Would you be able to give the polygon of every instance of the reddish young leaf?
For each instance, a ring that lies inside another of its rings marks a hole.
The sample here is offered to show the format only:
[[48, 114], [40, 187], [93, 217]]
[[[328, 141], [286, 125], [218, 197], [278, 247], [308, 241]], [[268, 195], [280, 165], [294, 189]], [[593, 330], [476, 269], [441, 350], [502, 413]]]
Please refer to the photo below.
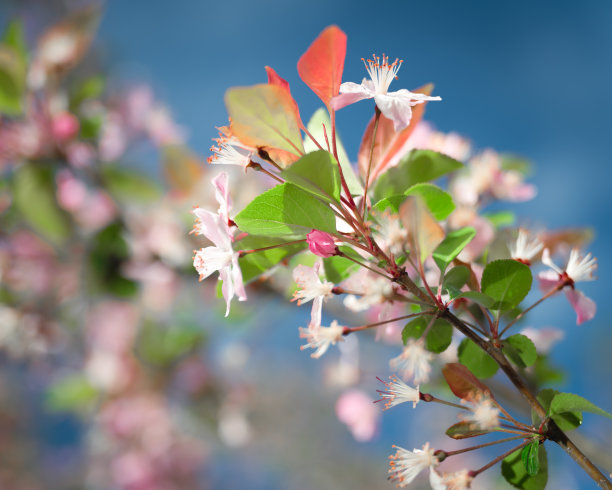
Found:
[[271, 85], [275, 85], [279, 86], [283, 88], [288, 92], [290, 91], [289, 83], [277, 74], [275, 70], [272, 67], [266, 66], [265, 67], [268, 77], [268, 83]]
[[490, 431], [482, 430], [475, 428], [473, 423], [467, 422], [459, 422], [449, 427], [446, 431], [446, 435], [456, 440], [474, 437], [490, 433]]
[[493, 395], [487, 386], [485, 385], [472, 374], [468, 368], [458, 363], [449, 363], [444, 366], [442, 372], [452, 392], [459, 398], [466, 399], [474, 396], [478, 394], [485, 394], [493, 399]]
[[301, 128], [303, 128], [303, 124], [299, 113], [299, 109], [297, 103], [291, 95], [289, 83], [277, 74], [275, 70], [271, 67], [267, 66], [265, 67], [268, 77], [268, 85], [274, 85], [279, 86], [287, 92], [291, 98], [293, 102], [295, 114]]
[[329, 108], [330, 99], [339, 94], [346, 51], [346, 34], [336, 26], [329, 26], [319, 35], [300, 59], [297, 66], [300, 77], [315, 93], [325, 104]]
[[[425, 103], [416, 105], [413, 109], [412, 116], [409, 126], [397, 133], [394, 131], [393, 122], [381, 115], [377, 131], [371, 170], [370, 177], [372, 183], [388, 166], [394, 165], [407, 151], [406, 144], [410, 136], [422, 118], [424, 114], [426, 102]], [[373, 116], [364, 134], [358, 156], [358, 163], [361, 174], [365, 177], [369, 162], [375, 116]], [[430, 95], [433, 89], [433, 84], [428, 84], [413, 91], [415, 92]]]
[[[388, 148], [396, 136], [394, 129], [393, 121], [387, 118], [381, 114], [378, 125], [372, 158], [372, 167], [370, 177], [371, 182], [378, 171], [376, 170], [385, 156]], [[374, 115], [370, 121], [363, 136], [358, 155], [358, 167], [360, 173], [365, 180], [367, 173], [372, 145], [372, 139], [376, 116]]]

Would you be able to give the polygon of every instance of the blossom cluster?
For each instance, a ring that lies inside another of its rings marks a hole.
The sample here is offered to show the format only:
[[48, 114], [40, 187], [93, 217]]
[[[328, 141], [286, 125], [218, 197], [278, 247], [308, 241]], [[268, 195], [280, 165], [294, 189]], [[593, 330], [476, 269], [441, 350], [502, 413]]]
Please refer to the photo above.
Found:
[[[519, 368], [539, 384], [533, 364], [546, 362], [546, 354], [560, 331], [527, 329], [509, 334], [529, 310], [563, 290], [581, 325], [595, 317], [595, 303], [576, 288], [578, 282], [594, 280], [597, 260], [581, 251], [583, 236], [517, 227], [511, 213], [489, 211], [491, 202], [520, 202], [535, 198], [536, 188], [526, 180], [525, 163], [490, 149], [479, 151], [460, 135], [440, 133], [422, 119], [427, 102], [441, 101], [429, 85], [413, 90], [389, 91], [404, 61], [376, 55], [364, 62], [368, 76], [359, 84], [342, 80], [346, 43], [346, 35], [335, 25], [324, 30], [298, 61], [298, 74], [325, 105], [305, 125], [287, 82], [267, 66], [268, 83], [228, 90], [225, 99], [230, 119], [213, 146], [210, 164], [241, 166], [247, 175], [264, 174], [270, 187], [230, 217], [228, 173], [222, 172], [212, 181], [220, 208], [216, 214], [196, 208], [194, 232], [213, 243], [195, 253], [194, 264], [202, 280], [218, 270], [229, 315], [231, 298], [246, 299], [244, 284], [289, 266], [294, 274], [293, 298], [300, 305], [312, 302], [309, 325], [298, 329], [303, 349], [312, 349], [311, 357], [319, 359], [339, 345], [359, 332], [376, 332], [376, 338], [399, 346], [388, 367], [397, 374], [379, 392], [388, 409], [404, 402], [439, 402], [464, 411], [446, 434], [456, 439], [509, 431], [513, 437], [462, 451], [432, 450], [428, 444], [411, 452], [399, 447], [391, 458], [390, 478], [401, 486], [410, 484], [422, 470], [429, 469], [433, 489], [466, 489], [474, 478], [492, 465], [451, 473], [440, 471], [438, 465], [455, 454], [518, 439], [521, 445], [491, 463], [503, 460], [502, 466], [528, 451], [528, 460], [538, 459], [538, 446], [549, 437], [540, 400], [531, 406], [540, 416], [541, 425], [516, 420], [479, 379], [492, 376], [500, 366], [521, 392], [529, 389], [513, 369]], [[356, 165], [351, 164], [337, 135], [334, 112], [365, 99], [374, 99], [374, 114], [364, 132]], [[338, 401], [337, 412], [358, 440], [374, 436], [378, 415], [368, 408], [367, 398], [354, 392], [359, 376], [346, 375], [346, 392]], [[423, 386], [433, 380], [438, 362], [444, 362], [443, 377], [461, 403], [455, 404], [423, 392]], [[323, 326], [322, 308], [327, 301], [364, 320], [362, 325], [350, 326], [336, 320]], [[535, 271], [543, 295], [532, 306], [521, 306], [530, 292]], [[551, 256], [570, 252], [566, 267], [557, 267]], [[526, 466], [528, 478], [539, 472]]]

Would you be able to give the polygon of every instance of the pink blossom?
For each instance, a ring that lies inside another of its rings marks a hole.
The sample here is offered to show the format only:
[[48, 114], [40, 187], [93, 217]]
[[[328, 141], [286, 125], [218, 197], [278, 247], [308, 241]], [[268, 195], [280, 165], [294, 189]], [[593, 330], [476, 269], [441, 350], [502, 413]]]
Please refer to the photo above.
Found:
[[307, 234], [307, 242], [311, 252], [318, 256], [326, 258], [336, 255], [337, 251], [333, 236], [328, 233], [317, 230], [313, 230]]
[[222, 173], [213, 180], [217, 199], [220, 205], [218, 214], [199, 208], [193, 210], [197, 220], [193, 230], [198, 234], [206, 236], [215, 246], [199, 249], [194, 257], [194, 266], [200, 275], [200, 281], [204, 279], [214, 272], [219, 271], [219, 278], [223, 281], [222, 290], [227, 305], [225, 317], [229, 315], [231, 299], [236, 295], [240, 301], [245, 301], [247, 297], [245, 291], [240, 267], [238, 263], [239, 253], [232, 250], [233, 234], [228, 223], [228, 213], [231, 207], [227, 184], [227, 173]]
[[541, 290], [545, 293], [557, 287], [562, 287], [570, 304], [577, 314], [577, 326], [593, 318], [596, 312], [596, 305], [594, 301], [587, 297], [581, 292], [575, 289], [575, 282], [587, 281], [591, 281], [595, 279], [593, 274], [597, 267], [597, 260], [590, 253], [582, 257], [577, 249], [572, 250], [565, 270], [561, 270], [551, 259], [549, 249], [545, 249], [542, 255], [542, 263], [551, 269], [539, 273], [538, 278]]
[[340, 421], [347, 425], [353, 436], [357, 441], [364, 442], [373, 439], [377, 432], [380, 418], [380, 413], [375, 407], [372, 400], [362, 391], [356, 389], [352, 389], [343, 393], [336, 402], [335, 409], [336, 415]]
[[322, 264], [318, 261], [312, 268], [304, 265], [298, 265], [293, 272], [293, 277], [300, 289], [296, 290], [292, 301], [297, 300], [299, 305], [313, 300], [312, 311], [312, 316], [319, 315], [320, 317], [323, 300], [332, 296], [332, 290], [335, 285], [327, 280], [324, 284], [319, 277], [319, 270]]
[[66, 170], [58, 172], [56, 179], [57, 183], [57, 200], [59, 205], [64, 209], [71, 212], [74, 212], [82, 208], [87, 198], [88, 194], [86, 185], [80, 180], [75, 178], [72, 173]]
[[63, 112], [54, 117], [51, 124], [51, 131], [54, 138], [59, 141], [62, 142], [68, 141], [76, 136], [79, 130], [79, 120], [72, 114], [67, 112]]
[[371, 79], [364, 79], [360, 85], [352, 82], [344, 82], [340, 88], [340, 94], [331, 100], [331, 105], [334, 110], [338, 110], [346, 106], [361, 100], [373, 98], [378, 108], [385, 117], [393, 121], [395, 132], [399, 131], [408, 126], [412, 117], [412, 107], [427, 101], [439, 101], [441, 97], [433, 97], [418, 93], [413, 93], [405, 89], [394, 92], [388, 92], [389, 85], [395, 77], [403, 61], [396, 59], [393, 63], [389, 64], [387, 56], [383, 55], [382, 59], [374, 54], [373, 60], [362, 60]]

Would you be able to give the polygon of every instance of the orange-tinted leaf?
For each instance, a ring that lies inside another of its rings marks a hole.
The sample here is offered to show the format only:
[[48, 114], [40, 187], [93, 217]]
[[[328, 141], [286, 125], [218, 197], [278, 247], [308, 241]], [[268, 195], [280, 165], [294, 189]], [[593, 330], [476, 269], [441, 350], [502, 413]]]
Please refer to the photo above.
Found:
[[[420, 121], [422, 120], [427, 102], [413, 106], [412, 113], [412, 117], [409, 125], [401, 131], [397, 133], [392, 141], [388, 146], [384, 155], [373, 170], [371, 174], [373, 180], [388, 167], [390, 163], [395, 162], [406, 153], [405, 146], [410, 136]], [[416, 93], [421, 93], [430, 96], [434, 88], [433, 84], [428, 84], [413, 91]]]
[[467, 422], [460, 422], [453, 425], [446, 430], [446, 435], [452, 438], [457, 440], [474, 437], [486, 434], [490, 432], [485, 430], [479, 430], [478, 428], [474, 428], [474, 424]]
[[163, 168], [165, 177], [171, 188], [181, 194], [187, 194], [191, 192], [198, 183], [203, 173], [203, 164], [201, 160], [187, 148], [182, 146], [165, 146], [163, 149]]
[[[370, 177], [371, 182], [377, 172], [376, 170], [382, 161], [386, 153], [389, 146], [392, 142], [396, 135], [394, 128], [393, 121], [387, 118], [381, 114], [378, 125], [372, 158], [372, 167]], [[358, 169], [364, 180], [367, 174], [367, 169], [369, 162], [372, 143], [372, 139], [376, 116], [373, 116], [369, 123], [363, 136], [358, 155]]]
[[346, 52], [346, 34], [336, 26], [329, 26], [319, 35], [300, 59], [297, 66], [299, 75], [306, 85], [325, 103], [328, 109], [331, 98], [339, 94]]
[[226, 92], [225, 99], [226, 106], [231, 120], [231, 131], [242, 143], [248, 146], [260, 148], [265, 148], [268, 153], [278, 150], [291, 154], [297, 159], [303, 152], [303, 147], [298, 116], [296, 114], [293, 99], [288, 91], [276, 85], [261, 84], [248, 87], [239, 87], [230, 89]]
[[277, 74], [275, 70], [271, 67], [267, 66], [265, 68], [267, 73], [268, 79], [268, 83], [271, 85], [275, 85], [279, 86], [283, 88], [290, 93], [289, 83]]
[[444, 366], [442, 372], [452, 392], [458, 397], [464, 399], [468, 399], [479, 394], [485, 394], [493, 399], [493, 395], [487, 386], [485, 385], [472, 374], [467, 367], [458, 363], [449, 363]]
[[543, 233], [537, 237], [543, 242], [545, 248], [549, 248], [551, 253], [552, 254], [572, 248], [581, 248], [593, 240], [593, 230], [588, 228], [577, 228], [573, 229], [568, 229], [552, 232], [554, 231]]
[[409, 230], [409, 239], [414, 250], [418, 250], [420, 262], [423, 262], [436, 248], [444, 239], [445, 235], [443, 230], [439, 224], [432, 215], [423, 201], [419, 196], [408, 196], [399, 209], [399, 213], [400, 219], [405, 229]]
[[293, 102], [295, 114], [297, 119], [299, 123], [300, 128], [303, 128], [303, 124], [299, 113], [299, 109], [297, 103], [291, 95], [290, 91], [290, 87], [288, 82], [278, 75], [274, 69], [268, 66], [265, 67], [268, 77], [268, 84], [278, 86], [282, 88], [287, 91]]

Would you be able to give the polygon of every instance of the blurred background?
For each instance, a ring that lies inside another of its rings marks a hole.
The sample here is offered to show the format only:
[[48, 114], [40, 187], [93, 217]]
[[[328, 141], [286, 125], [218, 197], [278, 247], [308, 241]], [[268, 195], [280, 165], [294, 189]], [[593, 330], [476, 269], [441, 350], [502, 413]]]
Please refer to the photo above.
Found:
[[[0, 27], [4, 33], [13, 19], [21, 19], [29, 55], [27, 76], [20, 56], [3, 56], [2, 68], [38, 91], [21, 108], [10, 104], [10, 86], [0, 78], [2, 111], [25, 116], [0, 119], [0, 272], [2, 279], [0, 318], [0, 489], [262, 489], [393, 488], [385, 480], [391, 443], [412, 449], [426, 442], [452, 449], [436, 427], [454, 415], [424, 407], [385, 412], [371, 409], [378, 376], [384, 377], [393, 348], [361, 338], [357, 361], [353, 342], [318, 362], [299, 350], [297, 326], [307, 324], [308, 307], [298, 308], [259, 285], [249, 290], [250, 302], [234, 305], [227, 320], [213, 280], [199, 283], [191, 264], [192, 250], [203, 246], [189, 236], [192, 206], [214, 204], [209, 179], [221, 169], [205, 165], [215, 128], [228, 122], [222, 96], [228, 87], [266, 82], [265, 64], [287, 79], [305, 120], [319, 107], [319, 100], [297, 77], [296, 61], [325, 26], [336, 23], [349, 35], [344, 80], [359, 82], [366, 73], [360, 58], [383, 53], [404, 59], [395, 88], [415, 88], [431, 81], [444, 102], [428, 105], [426, 119], [442, 132], [454, 131], [470, 139], [473, 146], [518, 154], [534, 163], [530, 180], [539, 188], [536, 200], [511, 206], [520, 224], [536, 228], [590, 227], [595, 233], [589, 250], [599, 258], [599, 281], [580, 288], [599, 304], [596, 319], [577, 328], [570, 305], [560, 296], [532, 313], [524, 325], [562, 328], [566, 337], [551, 350], [550, 363], [565, 370], [551, 382], [555, 388], [578, 393], [610, 411], [612, 406], [609, 320], [612, 313], [604, 282], [610, 269], [610, 151], [612, 96], [612, 3], [606, 1], [566, 2], [364, 2], [360, 1], [260, 2], [145, 1], [95, 3], [72, 0], [4, 0], [0, 5]], [[612, 469], [612, 423], [588, 414], [577, 438], [608, 474]], [[339, 132], [353, 161], [372, 108], [358, 103], [338, 113]], [[562, 453], [551, 448], [551, 488], [596, 488]], [[233, 195], [236, 211], [259, 190], [238, 171], [241, 195]], [[474, 488], [507, 488], [495, 469]], [[342, 403], [360, 407], [361, 427], [342, 416]], [[78, 34], [72, 44], [61, 37], [67, 30]], [[341, 368], [350, 373], [337, 380]]]

